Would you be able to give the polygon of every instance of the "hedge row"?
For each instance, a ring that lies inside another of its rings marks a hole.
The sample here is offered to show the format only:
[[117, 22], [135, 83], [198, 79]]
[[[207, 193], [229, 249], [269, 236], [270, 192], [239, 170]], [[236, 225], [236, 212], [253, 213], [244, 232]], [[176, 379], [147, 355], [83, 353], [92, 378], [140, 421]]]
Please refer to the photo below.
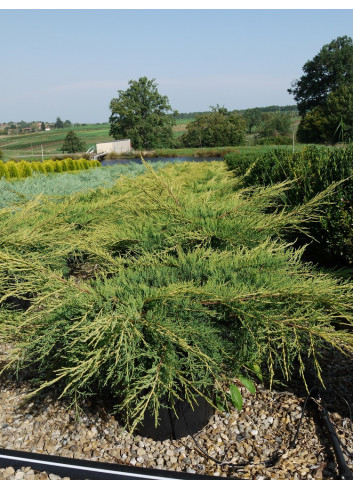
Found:
[[238, 175], [245, 174], [241, 184], [245, 186], [265, 186], [285, 180], [295, 180], [291, 188], [285, 195], [285, 204], [295, 206], [306, 202], [335, 182], [340, 182], [333, 195], [323, 209], [323, 214], [319, 222], [311, 224], [309, 233], [316, 241], [298, 234], [293, 236], [301, 243], [310, 242], [308, 250], [309, 255], [321, 263], [334, 263], [353, 264], [353, 182], [351, 177], [353, 173], [353, 144], [342, 148], [335, 148], [308, 146], [301, 151], [293, 154], [290, 150], [276, 149], [259, 156], [250, 153], [240, 154], [230, 154], [225, 157], [228, 168]]
[[35, 173], [41, 173], [45, 174], [50, 173], [59, 173], [77, 170], [83, 170], [95, 167], [101, 166], [101, 162], [94, 160], [88, 160], [84, 159], [74, 160], [67, 158], [62, 160], [46, 160], [42, 162], [39, 161], [35, 162], [30, 162], [23, 160], [18, 162], [12, 161], [4, 162], [0, 160], [0, 179], [3, 178], [7, 179], [26, 178], [31, 176]]

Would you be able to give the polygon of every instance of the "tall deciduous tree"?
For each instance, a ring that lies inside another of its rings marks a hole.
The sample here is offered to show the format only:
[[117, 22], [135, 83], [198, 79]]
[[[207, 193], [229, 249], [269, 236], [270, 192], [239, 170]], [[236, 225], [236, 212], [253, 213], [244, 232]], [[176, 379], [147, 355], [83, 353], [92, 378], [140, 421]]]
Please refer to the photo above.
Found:
[[338, 141], [348, 140], [352, 138], [353, 112], [353, 41], [349, 36], [339, 37], [323, 47], [317, 55], [303, 66], [304, 75], [293, 83], [288, 92], [292, 94], [297, 103], [299, 114], [303, 117], [298, 130], [297, 137], [299, 141], [309, 143], [309, 142], [334, 143]]
[[173, 145], [173, 136], [172, 127], [175, 123], [174, 117], [176, 113], [170, 105], [167, 97], [160, 94], [157, 89], [157, 84], [154, 79], [149, 80], [147, 77], [142, 77], [137, 80], [129, 80], [129, 86], [127, 90], [118, 90], [119, 97], [111, 99], [110, 105], [111, 115], [109, 119], [110, 125], [110, 135], [117, 139], [130, 138], [133, 147], [143, 149], [151, 149], [161, 147], [167, 147]]
[[353, 83], [353, 41], [349, 36], [339, 37], [328, 44], [323, 46], [319, 53], [311, 60], [306, 62], [303, 67], [304, 75], [298, 80], [292, 83], [292, 88], [288, 89], [289, 94], [293, 94], [298, 106], [299, 114], [303, 116], [310, 110], [318, 106], [322, 106], [326, 104], [329, 95], [344, 86], [351, 86]]
[[243, 143], [245, 139], [245, 134], [247, 125], [246, 120], [235, 112], [230, 112], [226, 109], [222, 107], [217, 106], [212, 108], [212, 112], [197, 116], [195, 121], [188, 124], [185, 132], [181, 137], [182, 144], [187, 147], [204, 147], [235, 146]]

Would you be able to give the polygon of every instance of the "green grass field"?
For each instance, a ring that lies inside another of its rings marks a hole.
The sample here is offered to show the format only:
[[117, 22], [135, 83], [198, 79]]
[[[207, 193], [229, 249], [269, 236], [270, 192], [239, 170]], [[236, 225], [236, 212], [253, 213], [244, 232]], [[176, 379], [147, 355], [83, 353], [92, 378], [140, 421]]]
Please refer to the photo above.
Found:
[[77, 135], [81, 138], [84, 143], [85, 150], [99, 142], [112, 141], [113, 139], [109, 134], [109, 124], [91, 124], [70, 128], [56, 129], [49, 131], [17, 135], [4, 136], [0, 137], [0, 149], [3, 153], [6, 160], [12, 157], [25, 156], [37, 155], [41, 154], [42, 148], [45, 155], [52, 154], [58, 154], [62, 153], [61, 148], [65, 138], [69, 130], [73, 129]]
[[185, 125], [195, 120], [194, 118], [185, 118], [183, 119], [177, 119], [176, 122], [177, 127], [179, 125], [184, 125], [185, 123]]
[[[0, 149], [3, 153], [3, 159], [7, 160], [12, 158], [25, 156], [29, 158], [34, 155], [41, 155], [43, 150], [43, 155], [62, 154], [61, 148], [67, 133], [71, 128], [84, 143], [84, 150], [86, 151], [95, 144], [115, 140], [109, 134], [110, 124], [89, 124], [70, 128], [56, 129], [49, 131], [17, 135], [0, 136]], [[178, 121], [174, 129], [174, 134], [176, 138], [185, 131], [186, 124], [193, 119], [183, 119]]]

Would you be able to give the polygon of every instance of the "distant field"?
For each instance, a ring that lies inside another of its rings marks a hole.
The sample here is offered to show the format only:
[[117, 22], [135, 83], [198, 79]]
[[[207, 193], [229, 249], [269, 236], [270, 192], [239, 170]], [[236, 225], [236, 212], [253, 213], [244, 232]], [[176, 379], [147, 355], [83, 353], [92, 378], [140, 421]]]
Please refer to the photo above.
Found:
[[173, 125], [173, 129], [174, 135], [178, 135], [183, 133], [187, 130], [186, 129], [187, 124], [178, 124], [174, 126]]
[[6, 159], [17, 156], [37, 154], [41, 154], [42, 146], [44, 155], [55, 154], [62, 153], [61, 148], [67, 133], [72, 129], [83, 141], [85, 151], [95, 144], [101, 142], [112, 141], [113, 139], [109, 134], [110, 124], [89, 124], [91, 125], [78, 126], [70, 128], [54, 129], [50, 131], [46, 131], [19, 135], [4, 136], [0, 138], [0, 147]]
[[191, 122], [195, 120], [196, 119], [191, 118], [189, 119], [180, 119], [176, 120], [176, 124], [173, 128], [174, 137], [177, 138], [183, 134], [186, 130], [186, 126]]
[[[68, 131], [71, 129], [81, 138], [84, 143], [84, 152], [97, 143], [112, 141], [114, 140], [109, 134], [110, 125], [108, 124], [91, 124], [62, 129], [56, 129], [49, 131], [19, 135], [3, 136], [0, 137], [0, 149], [3, 153], [3, 159], [6, 160], [17, 157], [23, 158], [29, 160], [33, 159], [38, 160], [43, 148], [43, 155], [62, 154], [61, 147]], [[192, 148], [170, 149], [161, 149], [155, 151], [156, 155], [161, 156], [196, 156], [197, 153], [207, 156], [208, 151], [210, 156], [217, 156], [215, 152], [220, 151], [219, 157], [223, 155], [224, 151], [248, 152], [253, 151], [258, 153], [262, 153], [276, 146], [258, 146], [252, 145], [254, 137], [253, 135], [247, 135], [247, 145], [239, 147], [229, 148]], [[187, 124], [195, 119], [178, 119], [173, 129], [174, 137], [176, 138], [185, 132]], [[304, 145], [296, 144], [296, 150], [300, 149]], [[296, 118], [295, 122], [299, 122], [300, 119]]]
[[176, 122], [177, 126], [181, 125], [185, 125], [195, 120], [194, 118], [187, 118], [183, 119], [177, 119]]
[[[0, 149], [3, 153], [4, 160], [23, 156], [30, 157], [33, 155], [41, 155], [43, 146], [43, 154], [46, 155], [62, 153], [61, 148], [68, 131], [73, 130], [82, 140], [84, 144], [84, 151], [86, 151], [92, 146], [98, 143], [106, 142], [115, 140], [109, 134], [110, 124], [91, 124], [69, 128], [59, 129], [54, 129], [50, 131], [46, 131], [19, 135], [0, 136]], [[179, 119], [173, 129], [175, 138], [185, 132], [186, 124], [194, 119]]]

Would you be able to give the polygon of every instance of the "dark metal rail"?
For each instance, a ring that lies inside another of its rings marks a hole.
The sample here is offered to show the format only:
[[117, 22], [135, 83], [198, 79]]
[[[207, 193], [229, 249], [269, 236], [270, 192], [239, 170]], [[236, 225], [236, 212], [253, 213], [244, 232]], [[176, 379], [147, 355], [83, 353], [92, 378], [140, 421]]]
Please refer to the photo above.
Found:
[[228, 480], [224, 478], [171, 471], [145, 468], [109, 463], [97, 462], [85, 460], [80, 460], [58, 456], [53, 456], [6, 449], [0, 449], [0, 467], [2, 468], [11, 466], [18, 469], [24, 466], [29, 466], [34, 470], [50, 473], [63, 477], [68, 477], [74, 480], [82, 480], [86, 479], [93, 480], [171, 480], [175, 479], [194, 480]]

